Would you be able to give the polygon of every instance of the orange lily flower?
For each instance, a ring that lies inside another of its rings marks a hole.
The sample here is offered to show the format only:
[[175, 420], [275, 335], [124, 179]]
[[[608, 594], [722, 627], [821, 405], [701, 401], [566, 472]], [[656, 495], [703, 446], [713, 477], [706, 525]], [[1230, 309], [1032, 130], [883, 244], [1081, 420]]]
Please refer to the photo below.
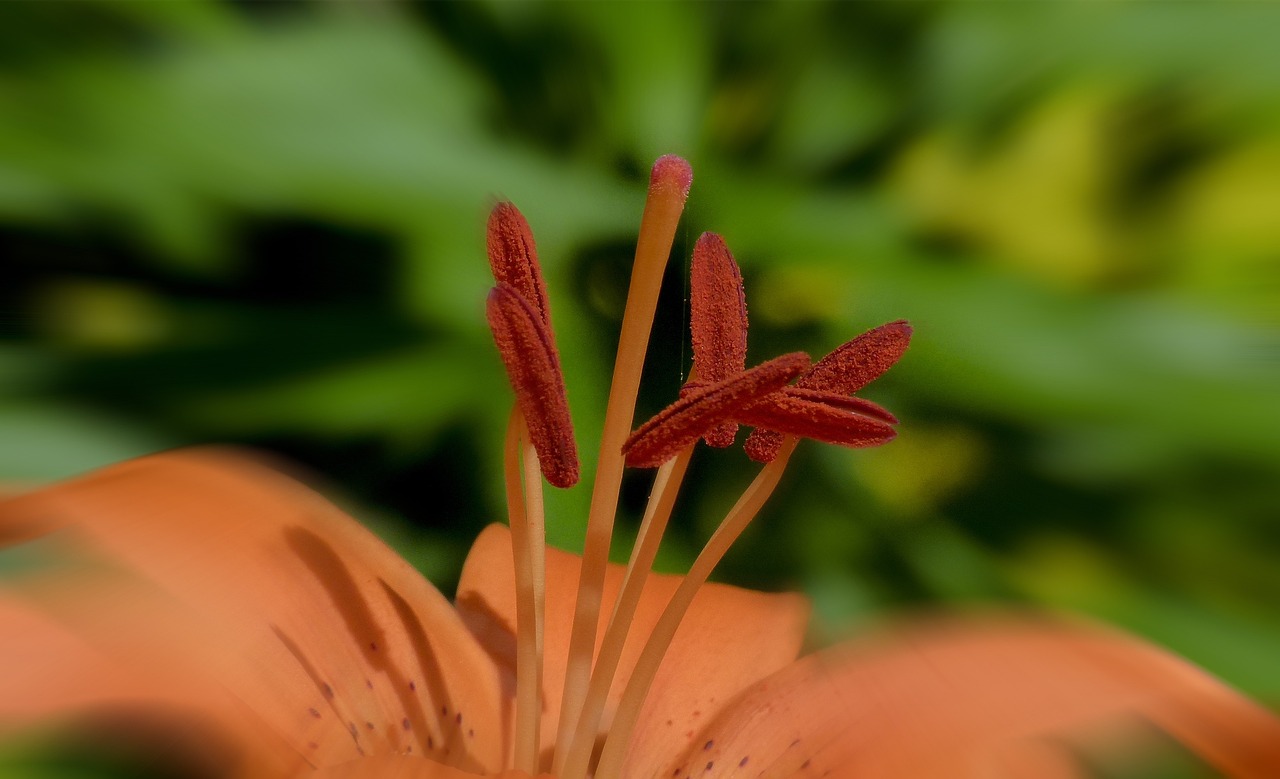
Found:
[[[797, 440], [788, 433], [685, 577], [647, 574], [698, 437], [724, 442], [729, 426], [808, 369], [808, 358], [792, 358], [691, 407], [716, 406], [730, 413], [680, 428], [679, 440], [700, 431], [661, 464], [631, 560], [626, 567], [606, 563], [640, 371], [662, 271], [690, 183], [688, 164], [669, 156], [655, 164], [600, 450], [583, 557], [549, 549], [542, 543], [542, 481], [575, 482], [576, 454], [531, 235], [513, 207], [500, 205], [490, 226], [490, 254], [500, 290], [489, 301], [490, 324], [517, 394], [506, 450], [510, 529], [492, 525], [474, 543], [453, 604], [372, 534], [321, 497], [251, 456], [218, 449], [149, 456], [0, 503], [0, 547], [26, 545], [48, 564], [0, 581], [0, 734], [48, 723], [104, 723], [130, 737], [187, 744], [184, 763], [210, 776], [337, 779], [462, 779], [474, 776], [639, 777], [1072, 777], [1084, 775], [1068, 746], [1118, 724], [1153, 724], [1230, 776], [1280, 776], [1280, 720], [1190, 664], [1130, 637], [1061, 619], [1014, 617], [923, 622], [798, 659], [808, 611], [804, 598], [706, 583], [711, 570], [777, 485]], [[805, 390], [843, 396], [852, 391], [823, 379]], [[714, 383], [745, 374], [736, 362]]]

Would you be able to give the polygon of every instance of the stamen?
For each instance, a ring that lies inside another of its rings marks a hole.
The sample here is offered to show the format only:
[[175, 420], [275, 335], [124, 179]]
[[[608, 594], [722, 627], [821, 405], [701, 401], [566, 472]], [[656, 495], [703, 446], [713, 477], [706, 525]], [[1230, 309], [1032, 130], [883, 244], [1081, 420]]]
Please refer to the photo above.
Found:
[[[854, 396], [847, 396], [816, 390], [793, 387], [784, 387], [779, 394], [789, 399], [782, 402], [783, 406], [795, 407], [791, 400], [817, 403], [832, 407], [836, 410], [844, 410], [876, 419], [895, 426], [899, 421], [892, 413], [872, 401]], [[770, 462], [776, 455], [783, 438], [782, 432], [758, 426], [747, 438], [744, 448], [747, 454], [752, 460], [762, 463]], [[879, 444], [889, 440], [884, 438]], [[777, 395], [769, 400], [777, 399]]]
[[556, 752], [556, 769], [560, 768], [587, 692], [599, 617], [604, 579], [624, 465], [622, 446], [629, 435], [639, 384], [662, 277], [692, 180], [692, 170], [686, 161], [671, 154], [656, 160], [651, 172], [650, 185], [642, 220], [602, 433], [596, 476], [593, 489], [567, 665]]
[[[719, 383], [741, 372], [745, 369], [748, 324], [745, 293], [740, 270], [723, 239], [719, 235], [708, 232], [700, 237], [693, 250], [691, 273], [691, 325], [694, 371], [706, 383]], [[719, 448], [732, 446], [738, 427], [735, 421], [718, 424], [707, 432], [704, 439], [708, 445]]]
[[547, 291], [538, 260], [534, 238], [530, 227], [520, 211], [511, 202], [501, 202], [494, 207], [489, 218], [487, 233], [487, 249], [493, 276], [497, 282], [511, 285], [533, 307], [549, 330], [551, 326]]
[[664, 463], [658, 470], [642, 522], [592, 674], [582, 714], [565, 760], [564, 770], [567, 776], [585, 773], [595, 743], [600, 721], [628, 635], [629, 630], [690, 460], [695, 447], [691, 444]]
[[[678, 627], [698, 591], [727, 551], [758, 512], [776, 487], [797, 442], [796, 438], [788, 437], [784, 441], [777, 458], [763, 468], [716, 530], [673, 595], [640, 655], [622, 697], [595, 772], [596, 777], [616, 777], [622, 774], [622, 762], [646, 696]], [[562, 775], [564, 779], [579, 779], [580, 775]]]
[[[545, 536], [541, 481], [532, 447], [527, 443], [528, 429], [518, 406], [512, 410], [507, 430], [504, 458], [504, 470], [509, 522], [511, 530], [516, 596], [516, 692], [515, 768], [536, 775], [540, 739], [543, 633], [545, 593]], [[523, 484], [520, 464], [523, 459]]]
[[821, 403], [875, 418], [890, 424], [899, 424], [898, 418], [888, 410], [876, 403], [860, 397], [843, 395], [821, 390], [807, 389], [796, 386], [782, 388], [781, 394], [789, 397]]
[[872, 329], [837, 348], [819, 361], [808, 374], [798, 381], [797, 386], [806, 389], [819, 389], [842, 395], [849, 395], [860, 390], [886, 372], [902, 357], [909, 345], [912, 329], [906, 321], [899, 320]]
[[[902, 356], [909, 345], [912, 329], [906, 321], [898, 320], [870, 330], [838, 347], [821, 360], [807, 373], [801, 376], [792, 392], [803, 390], [816, 390], [836, 395], [847, 396], [863, 388], [891, 368]], [[767, 463], [775, 457], [782, 441], [781, 432], [758, 426], [748, 437], [744, 447], [749, 457], [758, 462]], [[874, 404], [864, 409], [850, 408], [894, 424], [898, 421], [889, 412]], [[828, 406], [836, 403], [831, 399], [826, 399]]]
[[550, 331], [525, 297], [509, 284], [501, 282], [490, 293], [487, 304], [488, 321], [529, 431], [529, 436], [547, 481], [557, 487], [566, 488], [576, 483], [579, 477], [579, 465], [562, 373]]
[[686, 394], [641, 426], [624, 444], [627, 464], [632, 467], [655, 467], [701, 437], [710, 429], [729, 419], [741, 419], [739, 410], [779, 390], [809, 367], [809, 357], [801, 351], [780, 356], [724, 381], [709, 386], [699, 382], [696, 389]]
[[[779, 392], [761, 402], [741, 409], [737, 416], [742, 423], [787, 434], [850, 447], [866, 447], [880, 445], [896, 437], [895, 429], [887, 422], [868, 416], [855, 409], [861, 405], [844, 396], [824, 393], [795, 394]], [[755, 459], [749, 447], [747, 453]]]

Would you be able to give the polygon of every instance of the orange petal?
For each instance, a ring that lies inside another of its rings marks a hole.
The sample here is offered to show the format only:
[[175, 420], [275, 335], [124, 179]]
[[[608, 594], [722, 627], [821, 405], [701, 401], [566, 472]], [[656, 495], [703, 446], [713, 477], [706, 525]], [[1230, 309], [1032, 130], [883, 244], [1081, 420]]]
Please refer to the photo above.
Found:
[[43, 725], [110, 729], [112, 738], [136, 739], [138, 744], [182, 742], [200, 746], [189, 758], [211, 764], [243, 766], [242, 776], [288, 776], [307, 766], [307, 761], [244, 704], [211, 677], [208, 669], [229, 658], [218, 656], [216, 635], [148, 583], [136, 581], [125, 572], [84, 567], [36, 579], [6, 580], [10, 590], [0, 594], [0, 701], [0, 736]]
[[798, 352], [783, 355], [716, 384], [702, 385], [689, 392], [638, 428], [626, 441], [623, 448], [628, 466], [641, 468], [656, 467], [724, 421], [738, 417], [741, 409], [751, 403], [779, 390], [808, 367], [809, 357]]
[[[149, 587], [157, 602], [172, 601], [169, 611], [189, 615], [173, 625], [140, 622], [134, 594], [104, 601], [98, 609], [74, 608], [76, 598], [62, 598], [55, 614], [71, 632], [98, 639], [109, 635], [112, 659], [171, 642], [180, 645], [199, 634], [202, 669], [304, 760], [319, 767], [369, 754], [415, 751], [470, 770], [493, 769], [501, 764], [507, 745], [498, 672], [446, 602], [417, 572], [362, 527], [314, 493], [270, 469], [224, 452], [198, 451], [160, 455], [126, 463], [0, 504], [0, 539], [8, 538], [8, 528], [54, 532], [88, 559], [104, 561]], [[74, 594], [76, 582], [103, 580], [89, 569], [65, 577]]]
[[[1260, 778], [1280, 775], [1280, 720], [1196, 668], [1138, 640], [1093, 628], [1043, 621], [978, 621], [939, 623], [863, 641], [803, 659], [746, 692], [705, 729], [695, 744], [657, 774], [645, 769], [643, 776], [718, 776], [740, 767], [772, 777], [825, 776], [866, 779], [1003, 776], [998, 770], [1029, 765], [1028, 742], [1093, 734], [1136, 717], [1155, 723], [1229, 776]], [[1034, 758], [1061, 775], [1070, 776], [1068, 764], [1042, 753]]]
[[[800, 648], [808, 616], [807, 600], [792, 594], [765, 594], [719, 584], [708, 584], [698, 594], [665, 659], [645, 705], [635, 739], [646, 745], [645, 766], [656, 767], [689, 744], [703, 724], [710, 721], [737, 692], [792, 661]], [[484, 531], [473, 546], [464, 568], [458, 592], [458, 611], [499, 661], [514, 670], [514, 611], [509, 530], [495, 524]], [[546, 692], [542, 734], [544, 749], [554, 744], [581, 559], [577, 556], [548, 548], [544, 688]], [[600, 726], [603, 733], [609, 727], [619, 698], [643, 645], [681, 577], [651, 574], [647, 580]], [[623, 566], [611, 565], [605, 579], [604, 604], [615, 600], [622, 580]]]
[[[382, 756], [361, 759], [319, 770], [310, 775], [314, 779], [475, 779], [476, 775], [427, 759], [402, 756]], [[496, 779], [530, 779], [527, 773], [513, 770], [491, 775]]]
[[541, 321], [529, 302], [510, 285], [501, 283], [490, 292], [487, 308], [488, 321], [523, 415], [544, 476], [554, 486], [566, 488], [576, 483], [579, 477], [579, 464], [563, 376], [550, 330]]

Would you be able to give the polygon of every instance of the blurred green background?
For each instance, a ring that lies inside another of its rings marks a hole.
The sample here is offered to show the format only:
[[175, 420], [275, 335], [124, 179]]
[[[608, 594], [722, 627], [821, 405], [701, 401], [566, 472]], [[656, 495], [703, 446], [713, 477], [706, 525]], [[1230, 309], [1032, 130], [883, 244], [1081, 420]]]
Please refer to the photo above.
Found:
[[[1153, 638], [1269, 702], [1280, 703], [1280, 151], [1280, 6], [1269, 4], [758, 3], [745, 5], [105, 2], [0, 4], [0, 481], [38, 483], [165, 447], [212, 442], [247, 444], [302, 464], [450, 593], [471, 537], [503, 514], [499, 454], [510, 394], [484, 322], [484, 217], [499, 197], [516, 201], [533, 225], [546, 269], [581, 449], [593, 460], [649, 163], [667, 151], [689, 158], [696, 177], [666, 284], [640, 411], [646, 417], [673, 399], [689, 362], [685, 276], [691, 244], [704, 229], [723, 233], [745, 270], [753, 362], [799, 348], [818, 356], [867, 328], [898, 317], [912, 320], [917, 339], [904, 361], [866, 393], [903, 418], [901, 438], [882, 449], [856, 452], [804, 443], [779, 493], [718, 573], [722, 580], [765, 588], [801, 587], [815, 598], [819, 642], [901, 610], [936, 604], [1034, 603], [1098, 616]], [[753, 471], [739, 448], [697, 455], [661, 565], [685, 566]], [[552, 542], [579, 549], [589, 486], [550, 498]], [[627, 481], [622, 525], [634, 528], [649, 486], [646, 472]]]

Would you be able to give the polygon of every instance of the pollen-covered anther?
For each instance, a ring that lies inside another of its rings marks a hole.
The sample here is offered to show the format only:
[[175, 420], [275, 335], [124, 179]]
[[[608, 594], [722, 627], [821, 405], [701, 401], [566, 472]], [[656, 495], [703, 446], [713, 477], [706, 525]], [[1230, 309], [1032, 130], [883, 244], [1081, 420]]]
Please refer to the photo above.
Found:
[[796, 383], [799, 388], [818, 389], [837, 394], [848, 395], [860, 390], [885, 373], [901, 358], [909, 346], [912, 328], [905, 320], [899, 320], [872, 329], [841, 345], [819, 361]]
[[511, 285], [504, 282], [492, 289], [487, 302], [487, 318], [503, 362], [516, 395], [516, 400], [528, 427], [530, 440], [536, 452], [543, 475], [553, 486], [565, 488], [577, 483], [580, 470], [563, 377], [550, 331], [531, 303]]
[[495, 281], [511, 285], [533, 307], [545, 326], [551, 327], [547, 290], [542, 276], [532, 231], [527, 221], [515, 205], [509, 202], [500, 202], [491, 211], [487, 228], [487, 252]]
[[[773, 435], [785, 434], [850, 447], [878, 446], [891, 440], [897, 435], [891, 423], [892, 415], [875, 404], [856, 398], [818, 391], [789, 388], [738, 410], [737, 419], [743, 423], [765, 429]], [[776, 450], [757, 448], [758, 440], [754, 432], [747, 442], [747, 455], [758, 462], [770, 462], [776, 455]]]
[[798, 352], [783, 355], [723, 381], [713, 384], [700, 384], [636, 430], [623, 446], [627, 465], [633, 467], [656, 467], [721, 423], [739, 418], [742, 409], [778, 391], [808, 368], [810, 363], [807, 354]]
[[[896, 418], [882, 407], [860, 399], [846, 397], [868, 385], [896, 364], [909, 346], [912, 328], [906, 321], [899, 320], [872, 329], [836, 348], [817, 363], [797, 381], [796, 386], [787, 390], [795, 398], [802, 398], [802, 391], [818, 392], [830, 396], [820, 401], [838, 409], [842, 403], [851, 403], [849, 410], [896, 424]], [[783, 439], [782, 433], [765, 426], [755, 428], [743, 447], [750, 458], [761, 463], [771, 462], [776, 456]], [[859, 408], [857, 404], [870, 404]]]
[[[719, 235], [708, 232], [700, 236], [693, 251], [691, 273], [691, 333], [694, 369], [699, 381], [709, 384], [717, 383], [743, 372], [746, 363], [748, 322], [745, 294], [741, 272], [723, 239]], [[736, 422], [728, 421], [714, 426], [703, 436], [708, 445], [720, 448], [732, 445], [738, 428]]]

